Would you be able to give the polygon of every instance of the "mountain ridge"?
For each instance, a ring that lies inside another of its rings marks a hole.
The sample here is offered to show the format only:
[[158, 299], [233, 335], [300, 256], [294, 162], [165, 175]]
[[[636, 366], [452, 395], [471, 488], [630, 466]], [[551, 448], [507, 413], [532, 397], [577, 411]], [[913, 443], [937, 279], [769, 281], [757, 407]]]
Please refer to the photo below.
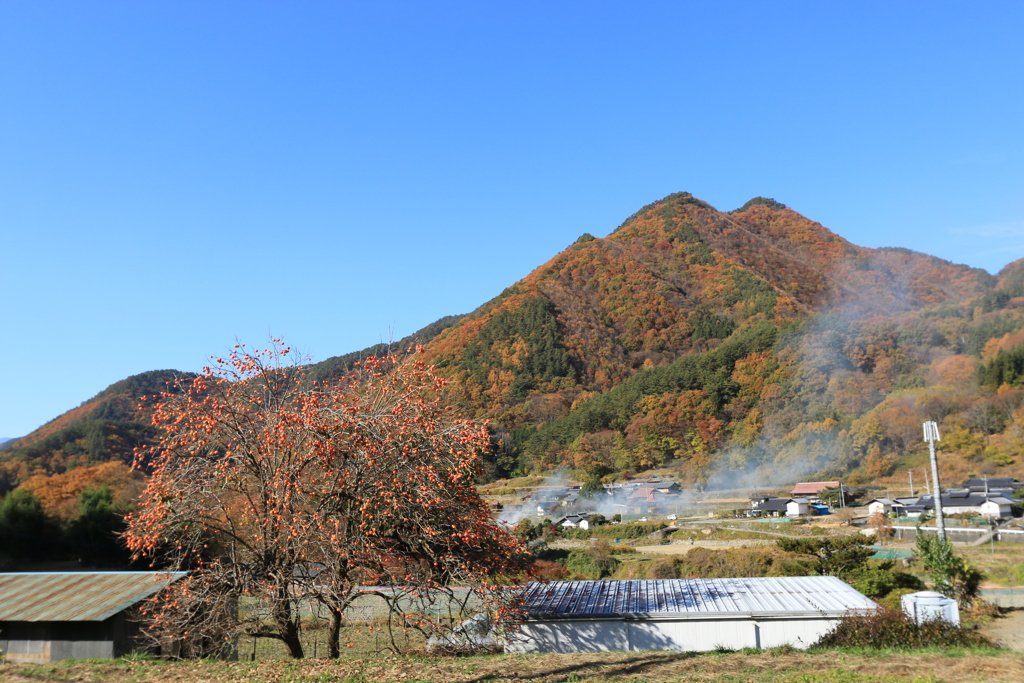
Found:
[[[489, 477], [566, 467], [592, 478], [671, 462], [685, 480], [704, 484], [729, 467], [740, 472], [785, 465], [798, 448], [809, 449], [808, 471], [881, 472], [907, 462], [909, 441], [896, 433], [894, 414], [923, 416], [919, 401], [932, 400], [945, 364], [959, 363], [977, 395], [945, 406], [953, 417], [992, 403], [975, 379], [1001, 350], [1008, 353], [1024, 323], [1024, 258], [1009, 264], [996, 275], [900, 247], [872, 249], [858, 246], [773, 199], [759, 197], [728, 213], [684, 192], [673, 194], [639, 209], [603, 239], [586, 234], [469, 314], [443, 318], [402, 340], [327, 359], [305, 368], [309, 378], [325, 382], [344, 375], [359, 358], [424, 344], [426, 356], [452, 383], [452, 398], [469, 416], [491, 420], [495, 448], [488, 461]], [[79, 462], [38, 447], [50, 438], [57, 449], [86, 438], [56, 439], [57, 432], [100, 419], [132, 421], [129, 387], [111, 388], [0, 450], [0, 472], [6, 472], [8, 489], [30, 472], [24, 449], [38, 446], [33, 463], [53, 471]], [[1019, 445], [985, 436], [1002, 456], [979, 456], [976, 442], [964, 441], [976, 468], [1018, 458]]]

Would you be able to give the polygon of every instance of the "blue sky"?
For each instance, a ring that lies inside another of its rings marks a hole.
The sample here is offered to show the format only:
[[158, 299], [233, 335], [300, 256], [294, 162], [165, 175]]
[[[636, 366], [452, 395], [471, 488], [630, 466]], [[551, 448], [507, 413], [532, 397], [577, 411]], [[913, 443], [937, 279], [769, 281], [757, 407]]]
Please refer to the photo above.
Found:
[[20, 436], [130, 374], [161, 368], [195, 370], [238, 338], [256, 345], [273, 333], [320, 360], [411, 332], [444, 315], [471, 311], [587, 232], [603, 237], [640, 206], [681, 189], [728, 211], [757, 195], [773, 197], [863, 246], [904, 246], [993, 271], [1024, 255], [1024, 3], [860, 2], [302, 2], [0, 2], [0, 436]]

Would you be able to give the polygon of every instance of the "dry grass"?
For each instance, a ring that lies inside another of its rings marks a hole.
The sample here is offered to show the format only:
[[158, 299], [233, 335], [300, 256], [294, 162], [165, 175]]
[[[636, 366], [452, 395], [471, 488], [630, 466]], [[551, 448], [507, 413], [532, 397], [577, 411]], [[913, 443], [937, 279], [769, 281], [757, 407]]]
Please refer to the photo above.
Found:
[[235, 681], [372, 683], [399, 681], [449, 681], [465, 683], [528, 681], [543, 682], [580, 681], [646, 682], [665, 681], [750, 681], [863, 683], [909, 681], [1024, 681], [1024, 656], [1011, 653], [883, 654], [869, 655], [834, 651], [814, 653], [780, 650], [744, 653], [670, 653], [662, 652], [524, 655], [496, 655], [464, 658], [356, 657], [338, 660], [266, 661], [252, 663], [123, 661], [88, 661], [29, 667], [8, 664], [0, 665], [0, 679], [10, 683], [37, 683], [41, 681], [108, 681], [113, 683], [208, 682], [226, 683]]
[[984, 583], [993, 583], [1008, 586], [1014, 586], [1022, 584], [1018, 572], [1024, 569], [1024, 544], [1001, 542], [974, 547], [956, 545], [956, 550], [980, 568], [986, 575]]

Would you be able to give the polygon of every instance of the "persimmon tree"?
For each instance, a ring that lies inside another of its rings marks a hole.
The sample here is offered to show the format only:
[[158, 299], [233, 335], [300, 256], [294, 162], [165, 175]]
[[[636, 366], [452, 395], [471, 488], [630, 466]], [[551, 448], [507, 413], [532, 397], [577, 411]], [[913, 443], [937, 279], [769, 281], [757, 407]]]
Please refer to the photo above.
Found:
[[358, 596], [374, 592], [388, 608], [387, 629], [392, 650], [400, 647], [394, 635], [410, 628], [435, 636], [456, 625], [464, 612], [486, 610], [499, 623], [517, 616], [511, 593], [498, 587], [503, 578], [520, 572], [524, 558], [520, 541], [496, 525], [474, 487], [481, 454], [490, 446], [485, 426], [459, 419], [443, 399], [444, 381], [416, 356], [369, 358], [345, 380], [326, 384], [306, 381], [291, 351], [275, 339], [272, 349], [251, 353], [241, 344], [178, 391], [165, 392], [154, 404], [153, 421], [165, 434], [159, 443], [136, 454], [152, 464], [153, 475], [125, 534], [132, 551], [163, 565], [192, 572], [145, 607], [156, 636], [165, 640], [174, 637], [201, 654], [242, 634], [282, 640], [292, 657], [302, 657], [300, 602], [319, 603], [330, 616], [329, 655], [340, 655], [342, 616]]

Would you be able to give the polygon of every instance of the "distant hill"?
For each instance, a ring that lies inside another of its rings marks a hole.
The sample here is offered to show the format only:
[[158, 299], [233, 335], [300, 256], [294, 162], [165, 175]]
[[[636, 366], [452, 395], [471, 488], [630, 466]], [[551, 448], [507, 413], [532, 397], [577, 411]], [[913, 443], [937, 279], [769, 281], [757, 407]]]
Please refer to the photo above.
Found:
[[59, 473], [76, 467], [118, 460], [128, 464], [132, 463], [133, 449], [152, 440], [156, 432], [137, 408], [141, 396], [158, 394], [172, 386], [175, 378], [193, 375], [172, 370], [158, 370], [135, 375], [115, 383], [77, 407], [55, 418], [26, 436], [6, 443], [0, 449], [0, 492], [7, 490], [36, 473]]
[[0, 445], [1, 445], [9, 441], [13, 441], [21, 437], [0, 437]]
[[[189, 378], [195, 375], [172, 370], [159, 370], [139, 374], [117, 382], [75, 408], [57, 417], [25, 437], [0, 441], [0, 494], [27, 480], [33, 474], [58, 474], [78, 467], [113, 461], [131, 464], [135, 447], [151, 442], [157, 433], [138, 408], [141, 396], [152, 396], [168, 390], [177, 378]], [[448, 316], [396, 342], [378, 344], [356, 352], [328, 359], [307, 368], [307, 377], [311, 380], [322, 381], [340, 377], [350, 370], [354, 361], [370, 356], [405, 350], [428, 342], [440, 332], [459, 321], [463, 316]]]
[[[444, 318], [405, 339], [326, 360], [307, 369], [311, 379], [326, 380], [344, 375], [358, 358], [424, 344], [428, 359], [453, 380], [451, 398], [470, 416], [491, 420], [494, 447], [487, 464], [489, 477], [566, 468], [583, 480], [660, 467], [695, 486], [793, 481], [804, 476], [843, 477], [854, 483], [876, 482], [914, 465], [923, 457], [918, 433], [924, 418], [941, 421], [944, 464], [951, 476], [1001, 471], [1024, 476], [1024, 262], [1013, 262], [997, 275], [899, 247], [873, 249], [855, 245], [776, 200], [757, 197], [732, 212], [722, 212], [687, 193], [676, 193], [640, 209], [604, 239], [587, 234], [469, 315]], [[0, 451], [0, 467], [12, 486], [34, 467], [55, 471], [99, 458], [123, 457], [124, 449], [110, 444], [151, 437], [130, 410], [132, 390], [113, 388]], [[92, 436], [107, 404], [119, 406], [122, 421], [134, 425], [115, 439]]]

